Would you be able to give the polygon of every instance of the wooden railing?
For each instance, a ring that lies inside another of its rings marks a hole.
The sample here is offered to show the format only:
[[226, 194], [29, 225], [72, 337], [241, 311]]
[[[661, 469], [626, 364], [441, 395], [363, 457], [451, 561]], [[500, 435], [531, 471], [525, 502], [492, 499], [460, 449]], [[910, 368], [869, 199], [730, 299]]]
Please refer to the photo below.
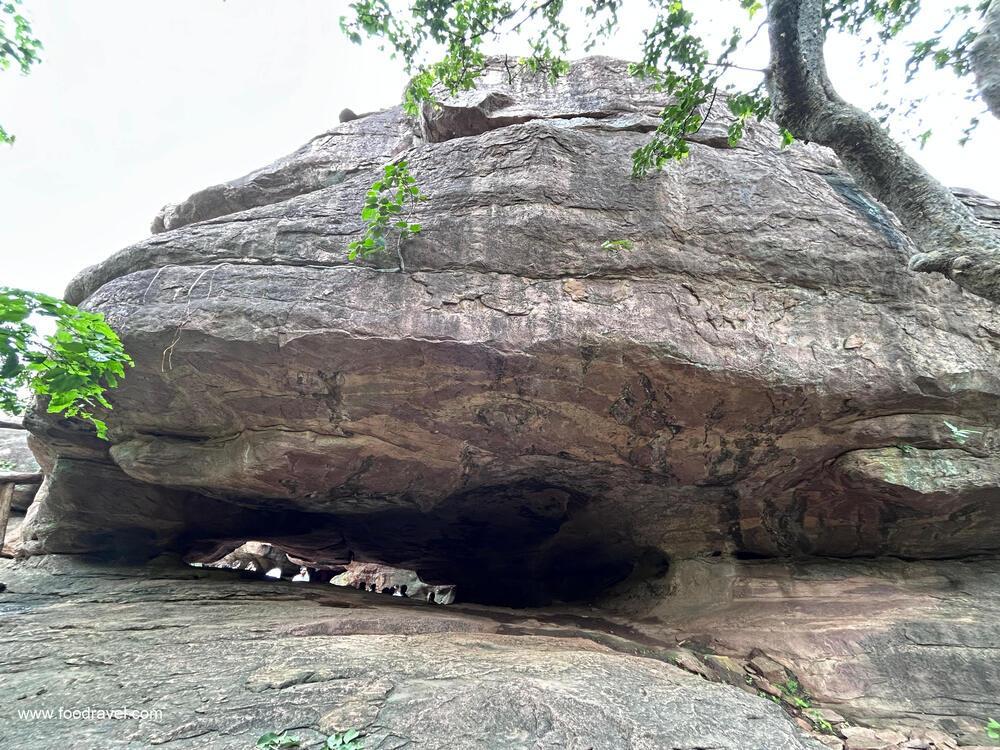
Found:
[[16, 485], [33, 484], [41, 484], [43, 477], [41, 472], [0, 472], [0, 551], [2, 549], [10, 514], [14, 492]]

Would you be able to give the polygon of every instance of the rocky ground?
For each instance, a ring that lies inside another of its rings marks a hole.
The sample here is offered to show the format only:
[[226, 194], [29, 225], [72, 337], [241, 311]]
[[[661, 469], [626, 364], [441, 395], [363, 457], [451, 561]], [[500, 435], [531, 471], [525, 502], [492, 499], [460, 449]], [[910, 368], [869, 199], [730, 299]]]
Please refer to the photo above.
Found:
[[[688, 596], [641, 620], [588, 606], [517, 610], [468, 605], [443, 606], [334, 586], [251, 579], [229, 571], [188, 568], [168, 559], [140, 568], [89, 564], [62, 555], [17, 562], [0, 560], [2, 637], [0, 744], [40, 750], [70, 736], [77, 747], [249, 748], [264, 732], [289, 730], [314, 746], [327, 734], [354, 728], [365, 732], [367, 750], [413, 747], [485, 750], [527, 748], [722, 750], [957, 748], [987, 743], [983, 716], [1000, 714], [997, 621], [997, 564], [945, 564], [914, 569], [893, 562], [850, 568], [817, 564], [780, 571], [770, 566], [734, 571], [725, 586], [701, 592], [715, 604], [684, 612]], [[108, 720], [60, 719], [57, 711], [120, 708], [163, 713]], [[689, 570], [687, 585], [704, 586], [705, 574]], [[22, 712], [56, 710], [54, 719]]]
[[[510, 612], [501, 620], [484, 611], [436, 606], [337, 587], [240, 580], [217, 570], [93, 568], [54, 557], [22, 564], [0, 563], [2, 636], [0, 698], [0, 746], [44, 750], [61, 745], [84, 748], [249, 748], [264, 732], [289, 730], [314, 748], [329, 734], [354, 728], [364, 731], [365, 748], [494, 749], [542, 748], [676, 750], [823, 750], [777, 705], [727, 685], [710, 682], [659, 659], [633, 655], [586, 637], [573, 628]], [[136, 718], [101, 720], [73, 719], [72, 712], [90, 708], [147, 712]], [[31, 718], [24, 712], [54, 710], [55, 718]]]

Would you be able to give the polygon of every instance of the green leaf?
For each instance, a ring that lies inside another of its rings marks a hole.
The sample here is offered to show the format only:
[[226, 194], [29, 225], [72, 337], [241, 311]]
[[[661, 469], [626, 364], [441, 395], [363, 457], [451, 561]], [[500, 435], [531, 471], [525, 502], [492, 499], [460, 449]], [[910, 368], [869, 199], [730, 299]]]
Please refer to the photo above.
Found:
[[420, 224], [411, 222], [403, 214], [418, 202], [426, 199], [417, 186], [415, 178], [410, 174], [407, 160], [401, 160], [383, 166], [383, 178], [375, 182], [367, 192], [364, 206], [361, 212], [361, 218], [365, 226], [362, 236], [347, 243], [347, 259], [352, 262], [385, 250], [387, 243], [387, 233], [394, 232], [400, 241], [420, 231]]
[[630, 250], [634, 248], [634, 243], [628, 239], [616, 239], [612, 240], [605, 240], [601, 245], [601, 248], [609, 251]]
[[[68, 418], [76, 417], [90, 422], [101, 438], [106, 437], [107, 425], [90, 410], [99, 407], [110, 409], [111, 405], [105, 396], [107, 389], [115, 387], [132, 361], [114, 332], [99, 314], [82, 310], [48, 295], [0, 287], [0, 319], [7, 322], [0, 327], [0, 408], [18, 413], [23, 410], [21, 391], [26, 387], [47, 400], [46, 408], [49, 413], [59, 413]], [[43, 339], [28, 318], [32, 314], [55, 318], [56, 331]]]
[[1000, 739], [1000, 723], [991, 717], [986, 724], [985, 730], [988, 737], [995, 740]]

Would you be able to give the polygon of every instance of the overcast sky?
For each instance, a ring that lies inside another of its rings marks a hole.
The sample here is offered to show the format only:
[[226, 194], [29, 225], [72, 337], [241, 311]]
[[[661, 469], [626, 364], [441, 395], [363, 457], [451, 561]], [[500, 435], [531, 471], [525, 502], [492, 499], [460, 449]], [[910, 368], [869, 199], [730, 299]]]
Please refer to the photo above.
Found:
[[[42, 62], [27, 78], [10, 71], [0, 75], [0, 123], [18, 136], [16, 145], [0, 149], [0, 284], [61, 294], [67, 282], [78, 270], [147, 235], [151, 219], [163, 203], [179, 201], [197, 189], [240, 176], [290, 151], [337, 122], [337, 113], [345, 106], [361, 112], [397, 104], [406, 79], [400, 67], [371, 45], [359, 48], [345, 41], [337, 23], [347, 4], [341, 0], [95, 0], [26, 0], [24, 7], [45, 47]], [[950, 82], [943, 75], [915, 89], [930, 99], [922, 110], [937, 135], [917, 157], [947, 184], [967, 186], [1000, 198], [1000, 165], [996, 156], [1000, 124], [987, 116], [974, 142], [961, 149], [955, 142], [972, 109], [956, 95], [946, 95]], [[828, 52], [832, 77], [845, 97], [862, 105], [875, 103], [877, 73], [860, 69], [851, 43], [833, 41]], [[633, 58], [646, 17], [626, 16], [624, 34], [599, 52]], [[760, 66], [766, 51], [760, 43], [744, 62]], [[721, 19], [726, 13], [714, 8], [707, 17]], [[716, 0], [700, 0], [696, 6], [717, 5]]]

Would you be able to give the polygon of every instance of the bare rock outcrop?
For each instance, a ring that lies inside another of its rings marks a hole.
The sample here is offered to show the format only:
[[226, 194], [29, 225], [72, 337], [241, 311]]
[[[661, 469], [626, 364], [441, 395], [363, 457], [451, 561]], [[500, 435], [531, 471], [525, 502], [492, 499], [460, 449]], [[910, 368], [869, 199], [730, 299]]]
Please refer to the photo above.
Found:
[[[859, 748], [952, 750], [988, 742], [981, 717], [999, 709], [997, 693], [982, 690], [1000, 678], [1000, 661], [982, 657], [983, 643], [997, 643], [997, 562], [863, 561], [853, 563], [701, 560], [682, 564], [674, 577], [685, 595], [639, 621], [584, 606], [516, 611], [458, 604], [442, 607], [334, 586], [245, 580], [223, 571], [154, 565], [142, 568], [91, 566], [63, 555], [16, 563], [0, 560], [1, 645], [0, 740], [24, 750], [41, 750], [69, 732], [81, 746], [248, 748], [262, 733], [287, 729], [312, 748], [334, 731], [361, 730], [370, 749], [407, 741], [427, 747], [467, 750], [564, 747], [639, 750], [718, 748], [722, 750], [808, 750]], [[74, 712], [127, 709], [129, 715], [73, 722]]]
[[454, 586], [442, 585], [429, 585], [422, 581], [416, 573], [375, 563], [351, 562], [345, 570], [332, 578], [331, 582], [335, 585], [398, 595], [438, 604], [451, 604], [455, 598]]
[[203, 189], [178, 204], [167, 204], [154, 218], [151, 229], [153, 234], [256, 207], [281, 202], [294, 197], [338, 184], [355, 172], [379, 166], [410, 144], [411, 139], [407, 137], [407, 125], [400, 108], [396, 107], [349, 122], [318, 136], [292, 154], [232, 182]]
[[[854, 184], [830, 152], [804, 143], [781, 150], [774, 126], [762, 123], [736, 148], [728, 147], [719, 110], [691, 140], [691, 157], [641, 181], [630, 177], [630, 153], [646, 142], [664, 100], [625, 75], [625, 63], [599, 57], [579, 62], [555, 85], [497, 58], [481, 86], [410, 122], [397, 108], [344, 123], [271, 167], [200, 193], [161, 214], [156, 234], [80, 274], [67, 297], [107, 315], [137, 364], [117, 392], [108, 445], [76, 426], [34, 414], [28, 424], [54, 460], [45, 488], [22, 527], [22, 554], [65, 553], [144, 558], [166, 551], [212, 561], [251, 538], [328, 569], [368, 561], [413, 570], [428, 583], [452, 583], [467, 601], [525, 607], [572, 600], [603, 604], [640, 620], [665, 607], [710, 616], [713, 603], [695, 595], [738, 586], [720, 567], [706, 567], [696, 586], [677, 577], [705, 562], [775, 561], [750, 584], [751, 598], [790, 598], [780, 566], [811, 558], [922, 560], [949, 581], [953, 558], [994, 560], [1000, 548], [1000, 316], [992, 305], [945, 280], [907, 271], [912, 247], [892, 215]], [[888, 729], [923, 722], [945, 732], [939, 698], [884, 676], [910, 661], [860, 663], [864, 685], [888, 685], [903, 698], [890, 706], [824, 674], [805, 646], [789, 643], [786, 653], [827, 704]], [[350, 264], [344, 246], [360, 234], [363, 196], [387, 161], [404, 157], [430, 199], [413, 211], [423, 230], [392, 253]], [[929, 671], [960, 670], [974, 690], [990, 695], [996, 660], [990, 609], [963, 609], [962, 651], [919, 647]], [[886, 657], [929, 633], [926, 611], [885, 611], [878, 649]], [[836, 627], [836, 597], [801, 594], [813, 628]], [[877, 599], [887, 590], [880, 562], [858, 573], [857, 588]], [[988, 197], [965, 194], [985, 222], [999, 213]], [[964, 733], [995, 704], [981, 702], [960, 719]], [[752, 658], [749, 641], [738, 642], [729, 657]], [[842, 640], [844, 655], [863, 638]], [[863, 628], [860, 607], [848, 626]]]
[[[308, 747], [318, 747], [329, 734], [353, 728], [364, 732], [364, 748], [417, 746], [431, 750], [479, 750], [544, 748], [778, 750], [824, 750], [775, 705], [724, 685], [710, 683], [671, 664], [619, 651], [556, 626], [547, 634], [520, 631], [483, 615], [335, 587], [225, 580], [222, 571], [117, 570], [83, 567], [52, 557], [40, 565], [13, 566], [0, 559], [0, 578], [9, 584], [0, 598], [0, 616], [4, 616], [0, 670], [17, 678], [0, 680], [0, 741], [23, 750], [50, 748], [55, 738], [70, 736], [77, 747], [150, 747], [247, 750], [264, 732], [289, 730]], [[89, 720], [73, 719], [89, 709]]]
[[[915, 470], [961, 454], [988, 473], [997, 460], [997, 312], [946, 282], [906, 271], [910, 246], [891, 215], [852, 184], [827, 151], [806, 145], [781, 150], [764, 124], [738, 148], [719, 147], [709, 135], [721, 124], [710, 116], [704, 142], [692, 142], [692, 157], [642, 181], [629, 177], [629, 159], [661, 102], [614, 61], [598, 58], [582, 62], [555, 86], [495, 64], [482, 89], [446, 101], [414, 127], [426, 136], [403, 154], [431, 199], [417, 210], [423, 233], [403, 245], [404, 272], [392, 253], [358, 265], [347, 262], [343, 245], [359, 231], [359, 202], [378, 170], [412, 135], [382, 139], [360, 158], [355, 135], [372, 118], [397, 134], [402, 128], [397, 110], [343, 124], [328, 139], [346, 138], [342, 181], [252, 208], [189, 224], [124, 250], [76, 279], [68, 296], [103, 312], [120, 328], [138, 366], [118, 392], [110, 451], [95, 445], [88, 459], [156, 491], [310, 514], [339, 532], [291, 542], [287, 523], [275, 530], [295, 555], [344, 564], [348, 551], [458, 583], [450, 568], [488, 570], [477, 526], [462, 528], [465, 513], [503, 519], [495, 544], [524, 539], [513, 550], [543, 568], [574, 558], [598, 528], [610, 542], [596, 554], [601, 569], [620, 568], [648, 549], [677, 559], [702, 554], [957, 556], [1000, 549], [999, 495], [988, 487], [961, 494], [944, 513], [913, 496], [896, 497], [880, 478], [845, 470], [850, 454], [913, 446], [903, 460]], [[456, 559], [421, 559], [427, 538], [452, 528]], [[410, 542], [393, 550], [374, 519], [414, 525]], [[287, 174], [307, 173], [317, 163], [311, 150], [280, 161]], [[39, 528], [34, 550], [70, 552]], [[230, 186], [247, 206], [260, 192], [241, 179]], [[179, 502], [150, 501], [149, 526]], [[633, 249], [609, 252], [601, 242], [629, 238]], [[87, 512], [100, 514], [101, 492], [86, 497]]]
[[283, 551], [269, 544], [255, 541], [249, 541], [242, 545], [218, 560], [208, 563], [208, 567], [244, 571], [264, 575], [275, 569], [280, 571], [280, 577], [291, 578], [299, 573], [301, 566], [291, 561]]

